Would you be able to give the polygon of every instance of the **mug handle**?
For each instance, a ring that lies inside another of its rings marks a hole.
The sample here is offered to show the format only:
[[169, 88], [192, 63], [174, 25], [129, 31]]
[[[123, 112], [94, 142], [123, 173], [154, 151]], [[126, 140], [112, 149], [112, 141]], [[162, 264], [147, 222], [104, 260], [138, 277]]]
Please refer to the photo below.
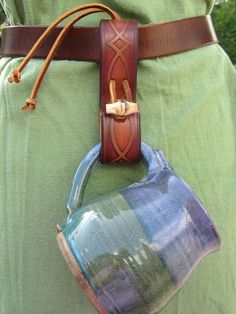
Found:
[[[70, 216], [76, 208], [82, 207], [83, 198], [86, 186], [90, 175], [92, 171], [100, 162], [99, 158], [101, 146], [99, 142], [89, 151], [82, 161], [77, 169], [73, 180], [72, 185], [67, 204], [67, 208]], [[163, 168], [170, 168], [170, 167], [162, 152], [158, 150], [153, 150], [151, 146], [142, 141], [141, 142], [141, 155], [143, 163], [147, 166], [147, 172], [145, 176], [138, 182], [131, 185], [132, 186], [136, 186], [141, 183], [150, 181], [153, 177], [160, 173]]]

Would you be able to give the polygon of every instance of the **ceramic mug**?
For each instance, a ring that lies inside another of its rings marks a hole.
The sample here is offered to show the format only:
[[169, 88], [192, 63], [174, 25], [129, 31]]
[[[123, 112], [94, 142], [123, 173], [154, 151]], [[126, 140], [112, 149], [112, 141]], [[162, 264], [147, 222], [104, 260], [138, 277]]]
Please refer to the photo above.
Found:
[[100, 144], [96, 145], [85, 157], [81, 163], [75, 175], [68, 203], [69, 216], [58, 227], [58, 234], [57, 239], [61, 250], [71, 270], [84, 289], [87, 295], [99, 313], [153, 313], [159, 311], [176, 293], [182, 286], [200, 260], [206, 255], [220, 247], [220, 238], [212, 221], [203, 205], [191, 189], [174, 171], [170, 166], [161, 151], [155, 150], [142, 141], [141, 146], [142, 159], [147, 166], [147, 173], [143, 179], [125, 188], [98, 198], [88, 204], [82, 206], [83, 193], [90, 174], [99, 161]]

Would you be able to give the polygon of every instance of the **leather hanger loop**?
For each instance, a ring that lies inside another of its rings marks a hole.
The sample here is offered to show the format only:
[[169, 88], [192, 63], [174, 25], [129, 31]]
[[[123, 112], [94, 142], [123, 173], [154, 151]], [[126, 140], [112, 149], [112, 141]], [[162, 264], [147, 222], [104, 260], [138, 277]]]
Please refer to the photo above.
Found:
[[141, 136], [140, 133], [140, 119], [138, 107], [135, 102], [136, 92], [137, 69], [138, 53], [138, 27], [136, 21], [132, 20], [102, 20], [100, 24], [100, 123], [101, 145], [101, 153], [100, 157], [102, 163], [123, 163], [138, 162], [140, 155]]

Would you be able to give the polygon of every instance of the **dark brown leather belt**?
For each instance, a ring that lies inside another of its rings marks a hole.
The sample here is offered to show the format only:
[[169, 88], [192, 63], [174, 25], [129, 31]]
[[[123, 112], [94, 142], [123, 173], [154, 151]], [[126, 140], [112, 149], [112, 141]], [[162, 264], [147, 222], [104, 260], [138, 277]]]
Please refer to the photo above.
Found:
[[[166, 56], [186, 51], [206, 45], [217, 42], [217, 38], [212, 23], [211, 16], [199, 16], [190, 18], [163, 23], [142, 25], [138, 26], [138, 59], [147, 59]], [[59, 59], [100, 62], [100, 44], [99, 27], [73, 27], [61, 45], [56, 54], [55, 59]], [[21, 56], [25, 56], [39, 37], [44, 31], [46, 27], [30, 26], [8, 26], [3, 29], [0, 53], [3, 56], [9, 56], [14, 57]], [[37, 58], [44, 58], [48, 55], [49, 50], [62, 28], [57, 27], [33, 56]]]

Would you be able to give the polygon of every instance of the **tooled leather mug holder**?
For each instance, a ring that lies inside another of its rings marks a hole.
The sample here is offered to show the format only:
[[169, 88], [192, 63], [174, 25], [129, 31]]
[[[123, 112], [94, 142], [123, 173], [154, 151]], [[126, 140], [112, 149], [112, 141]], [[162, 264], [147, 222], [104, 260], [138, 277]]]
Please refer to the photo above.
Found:
[[113, 162], [111, 163], [124, 162], [136, 162], [139, 160], [141, 139], [140, 134], [140, 115], [137, 103], [135, 102], [136, 92], [137, 71], [138, 51], [138, 29], [136, 21], [132, 20], [102, 20], [100, 23], [100, 125], [101, 147], [101, 153], [100, 158], [102, 163]]

